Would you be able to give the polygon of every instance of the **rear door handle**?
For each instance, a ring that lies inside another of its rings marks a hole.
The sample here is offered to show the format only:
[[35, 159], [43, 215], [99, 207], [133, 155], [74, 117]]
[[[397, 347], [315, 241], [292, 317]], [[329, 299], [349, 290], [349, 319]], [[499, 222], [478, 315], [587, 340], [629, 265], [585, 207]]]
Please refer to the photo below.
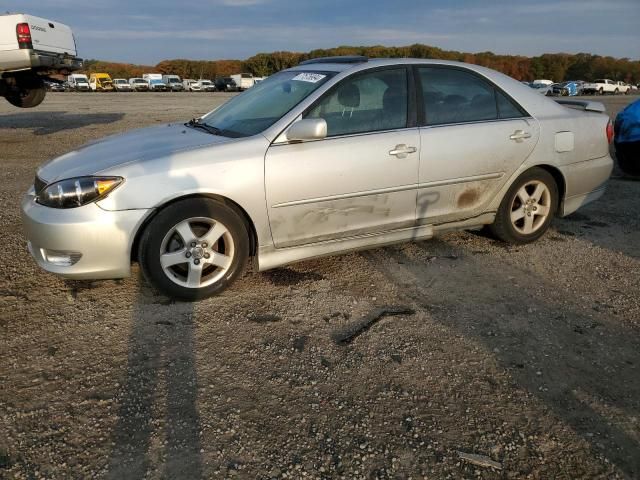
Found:
[[412, 146], [408, 146], [405, 144], [398, 144], [393, 150], [389, 151], [389, 155], [395, 156], [398, 158], [406, 158], [409, 154], [417, 152], [417, 148]]
[[531, 133], [523, 131], [524, 130], [516, 130], [509, 138], [519, 143], [520, 143], [525, 139], [527, 139], [531, 137]]

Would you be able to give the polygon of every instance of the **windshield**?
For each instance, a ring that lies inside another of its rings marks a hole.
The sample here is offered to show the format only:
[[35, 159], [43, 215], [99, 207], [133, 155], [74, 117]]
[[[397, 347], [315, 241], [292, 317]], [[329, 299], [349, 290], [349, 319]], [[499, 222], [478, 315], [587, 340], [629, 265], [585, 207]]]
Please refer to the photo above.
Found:
[[171, 83], [181, 83], [179, 79], [177, 78], [170, 78], [169, 81]]
[[240, 95], [236, 96], [216, 110], [202, 118], [202, 122], [220, 131], [221, 136], [240, 137], [256, 135], [272, 125], [291, 109], [336, 74], [332, 72], [290, 71], [284, 71], [273, 75]]

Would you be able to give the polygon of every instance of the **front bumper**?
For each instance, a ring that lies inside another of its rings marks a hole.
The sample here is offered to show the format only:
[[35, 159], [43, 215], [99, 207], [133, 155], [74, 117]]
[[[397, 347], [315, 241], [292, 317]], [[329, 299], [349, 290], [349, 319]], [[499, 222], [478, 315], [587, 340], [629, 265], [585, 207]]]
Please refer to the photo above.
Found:
[[[143, 209], [118, 211], [108, 211], [101, 208], [95, 203], [72, 209], [57, 209], [46, 207], [36, 203], [33, 188], [22, 199], [22, 219], [29, 250], [40, 267], [47, 271], [72, 279], [101, 279], [122, 278], [130, 275], [130, 252], [136, 232], [150, 210]], [[80, 259], [74, 265], [62, 266], [48, 261], [45, 255], [46, 251], [72, 252], [81, 254]]]

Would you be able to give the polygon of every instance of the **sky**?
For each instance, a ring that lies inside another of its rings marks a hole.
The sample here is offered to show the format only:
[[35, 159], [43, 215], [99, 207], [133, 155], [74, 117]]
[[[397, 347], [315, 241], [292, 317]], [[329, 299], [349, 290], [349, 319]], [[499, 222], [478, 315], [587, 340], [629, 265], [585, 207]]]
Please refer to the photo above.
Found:
[[151, 65], [165, 59], [245, 59], [257, 53], [283, 50], [303, 52], [318, 48], [329, 48], [342, 45], [375, 45], [398, 46], [422, 43], [450, 50], [470, 52], [492, 51], [501, 54], [535, 55], [560, 52], [576, 53], [582, 52], [640, 59], [640, 0], [443, 0], [99, 0], [0, 0], [0, 11], [27, 13], [68, 24], [75, 31], [79, 57]]

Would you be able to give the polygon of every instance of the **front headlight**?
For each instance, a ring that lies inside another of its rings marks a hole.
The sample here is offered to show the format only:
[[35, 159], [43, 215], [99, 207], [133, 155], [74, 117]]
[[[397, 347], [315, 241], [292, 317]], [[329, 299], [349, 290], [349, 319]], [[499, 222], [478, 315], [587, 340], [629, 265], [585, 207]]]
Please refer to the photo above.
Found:
[[121, 177], [79, 177], [59, 181], [48, 185], [36, 194], [36, 201], [42, 205], [54, 208], [75, 208], [96, 201], [105, 197], [125, 180]]

